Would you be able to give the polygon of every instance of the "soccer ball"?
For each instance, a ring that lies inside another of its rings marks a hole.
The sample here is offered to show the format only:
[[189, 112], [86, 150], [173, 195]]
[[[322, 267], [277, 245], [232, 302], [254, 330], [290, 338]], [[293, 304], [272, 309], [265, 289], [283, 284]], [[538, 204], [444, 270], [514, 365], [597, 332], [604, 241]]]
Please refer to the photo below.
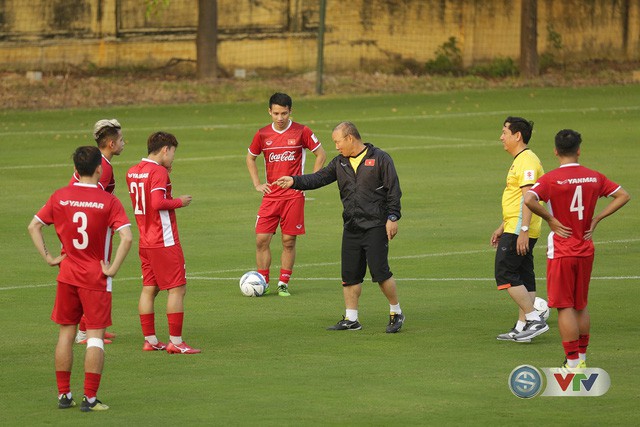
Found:
[[243, 295], [250, 297], [258, 297], [263, 295], [267, 289], [268, 285], [265, 280], [264, 276], [259, 273], [255, 271], [249, 271], [242, 276], [239, 282], [240, 289]]
[[540, 317], [546, 321], [549, 318], [550, 314], [550, 309], [546, 300], [542, 298], [538, 297], [536, 297], [533, 304], [535, 310], [539, 313]]

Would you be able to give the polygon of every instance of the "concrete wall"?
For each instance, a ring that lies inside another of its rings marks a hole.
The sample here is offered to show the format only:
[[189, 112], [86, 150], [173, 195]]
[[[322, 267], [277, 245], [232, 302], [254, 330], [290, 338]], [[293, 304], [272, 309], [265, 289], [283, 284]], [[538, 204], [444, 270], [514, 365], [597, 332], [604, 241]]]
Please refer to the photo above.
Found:
[[[170, 0], [169, 5], [148, 13], [142, 0], [0, 0], [0, 67], [12, 69], [53, 69], [67, 65], [90, 64], [100, 67], [161, 66], [173, 58], [195, 60], [195, 35], [197, 20], [197, 0]], [[436, 50], [453, 35], [467, 67], [497, 57], [519, 58], [520, 0], [327, 0], [325, 51], [325, 70], [355, 69], [366, 64], [411, 60], [421, 63], [433, 58]], [[316, 59], [316, 38], [319, 16], [319, 0], [218, 0], [220, 31], [218, 53], [220, 65], [227, 69], [241, 68], [250, 69], [271, 68], [301, 71], [314, 70]], [[594, 59], [640, 60], [640, 0], [538, 0], [538, 48], [540, 53], [550, 52], [560, 61]], [[560, 35], [561, 44], [553, 44], [549, 38]]]

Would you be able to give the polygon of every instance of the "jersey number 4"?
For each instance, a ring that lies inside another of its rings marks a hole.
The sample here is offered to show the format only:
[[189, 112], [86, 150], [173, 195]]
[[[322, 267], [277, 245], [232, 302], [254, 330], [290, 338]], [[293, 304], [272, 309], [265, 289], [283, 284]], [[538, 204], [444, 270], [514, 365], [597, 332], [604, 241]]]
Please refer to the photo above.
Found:
[[574, 193], [570, 208], [570, 212], [577, 212], [579, 220], [583, 220], [583, 212], [584, 210], [582, 194], [582, 185], [577, 185]]
[[144, 186], [144, 182], [135, 183], [137, 182], [131, 182], [130, 187], [130, 192], [134, 197], [135, 201], [134, 212], [135, 215], [144, 215], [146, 211], [145, 195]]

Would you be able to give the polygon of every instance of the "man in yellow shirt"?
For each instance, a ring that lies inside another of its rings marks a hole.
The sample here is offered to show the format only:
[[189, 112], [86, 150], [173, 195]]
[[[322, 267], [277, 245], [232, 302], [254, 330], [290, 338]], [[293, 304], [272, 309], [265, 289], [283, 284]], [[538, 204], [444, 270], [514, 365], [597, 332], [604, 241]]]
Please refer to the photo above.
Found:
[[495, 277], [498, 290], [506, 290], [519, 308], [519, 319], [511, 330], [497, 336], [498, 340], [521, 342], [529, 342], [535, 337], [547, 331], [549, 327], [533, 307], [536, 294], [536, 286], [534, 268], [533, 249], [540, 234], [541, 226], [541, 218], [533, 214], [523, 202], [524, 195], [544, 172], [540, 160], [528, 147], [534, 123], [520, 117], [507, 117], [504, 123], [500, 139], [504, 148], [514, 159], [507, 175], [506, 185], [502, 198], [503, 221], [491, 236], [491, 245], [497, 249], [495, 260]]

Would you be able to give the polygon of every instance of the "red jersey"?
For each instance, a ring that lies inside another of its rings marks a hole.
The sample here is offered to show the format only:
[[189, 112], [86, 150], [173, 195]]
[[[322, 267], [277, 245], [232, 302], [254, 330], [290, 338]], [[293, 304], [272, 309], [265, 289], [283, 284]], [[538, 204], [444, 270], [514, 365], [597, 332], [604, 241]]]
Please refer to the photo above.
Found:
[[[115, 190], [115, 181], [112, 164], [102, 154], [102, 162], [101, 160], [102, 172], [98, 185], [105, 191], [111, 194], [113, 194]], [[74, 172], [70, 181], [69, 186], [80, 181], [79, 176]]]
[[[256, 157], [263, 153], [266, 171], [266, 180], [269, 184], [282, 176], [291, 176], [303, 174], [307, 148], [313, 152], [321, 146], [319, 140], [308, 127], [290, 120], [288, 127], [282, 131], [277, 131], [272, 124], [258, 130], [248, 150], [250, 154]], [[287, 199], [299, 197], [303, 197], [303, 193], [297, 190], [285, 189], [275, 186], [271, 193], [263, 195], [265, 199]]]
[[139, 248], [152, 248], [169, 247], [179, 243], [179, 238], [175, 213], [175, 209], [182, 207], [182, 200], [172, 198], [171, 183], [167, 169], [156, 162], [144, 157], [140, 163], [130, 168], [126, 176], [127, 185], [131, 199], [136, 220], [139, 230]]
[[575, 163], [562, 165], [562, 166], [540, 177], [530, 190], [541, 200], [547, 202], [550, 213], [564, 225], [572, 229], [572, 235], [566, 239], [558, 236], [551, 232], [548, 239], [547, 255], [549, 259], [564, 257], [586, 257], [594, 254], [594, 248], [592, 240], [584, 240], [584, 233], [590, 229], [598, 198], [610, 196], [621, 187], [602, 174]]
[[57, 190], [35, 216], [44, 225], [54, 224], [57, 235], [67, 256], [60, 264], [58, 281], [86, 289], [111, 291], [111, 278], [103, 274], [100, 261], [110, 261], [111, 241], [113, 232], [130, 225], [121, 202], [114, 196], [105, 192], [96, 185], [77, 183]]

